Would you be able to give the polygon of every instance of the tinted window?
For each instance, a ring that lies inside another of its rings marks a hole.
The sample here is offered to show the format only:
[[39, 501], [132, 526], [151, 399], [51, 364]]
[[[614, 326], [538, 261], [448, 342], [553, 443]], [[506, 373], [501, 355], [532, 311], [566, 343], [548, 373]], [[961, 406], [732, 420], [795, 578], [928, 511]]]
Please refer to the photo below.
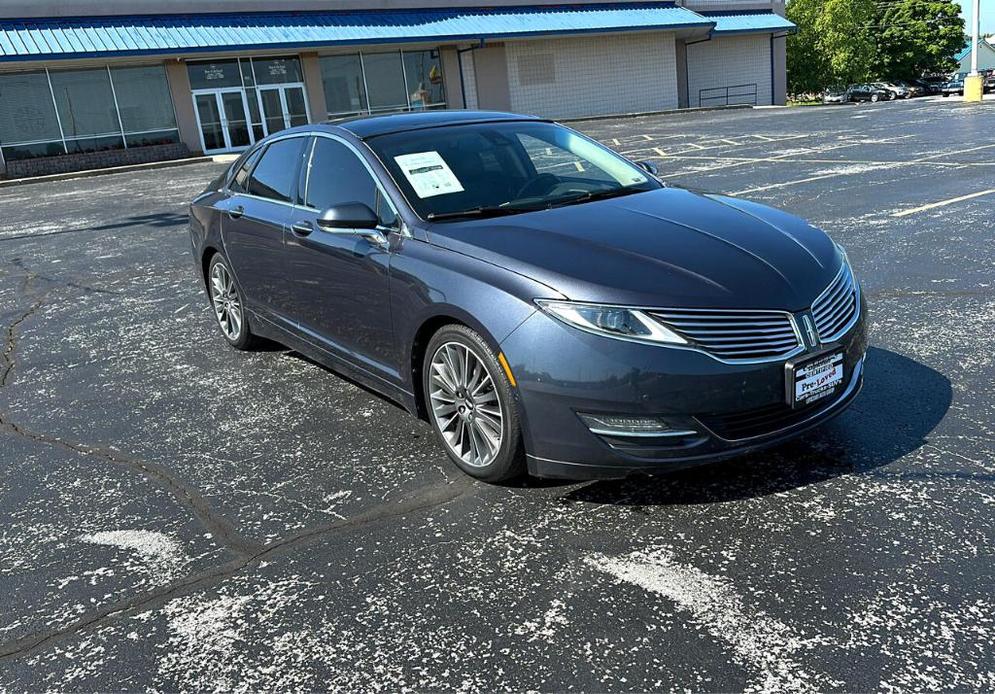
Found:
[[229, 187], [232, 192], [240, 193], [244, 193], [248, 192], [248, 185], [249, 173], [253, 165], [257, 161], [263, 148], [258, 148], [241, 159], [234, 174], [231, 179]]
[[301, 136], [275, 142], [268, 147], [253, 171], [248, 184], [248, 192], [253, 195], [287, 202], [291, 199], [303, 148], [307, 140]]
[[319, 210], [324, 210], [335, 205], [358, 202], [363, 203], [375, 210], [377, 206], [377, 188], [373, 178], [354, 152], [345, 145], [335, 140], [324, 138], [316, 138], [306, 199], [306, 205]]

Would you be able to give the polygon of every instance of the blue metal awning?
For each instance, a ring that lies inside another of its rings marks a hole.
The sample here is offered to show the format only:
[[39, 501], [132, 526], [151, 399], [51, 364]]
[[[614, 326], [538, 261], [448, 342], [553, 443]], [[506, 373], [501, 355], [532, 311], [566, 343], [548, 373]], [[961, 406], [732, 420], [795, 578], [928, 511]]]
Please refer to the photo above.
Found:
[[0, 20], [0, 61], [46, 60], [99, 57], [294, 48], [375, 43], [476, 40], [591, 33], [662, 30], [690, 28], [711, 29], [715, 21], [671, 3], [627, 4], [573, 5], [575, 6], [367, 11], [175, 15], [29, 20]]
[[716, 25], [712, 33], [716, 35], [724, 35], [750, 33], [763, 33], [786, 32], [792, 33], [797, 30], [797, 26], [787, 19], [772, 12], [739, 11], [737, 12], [701, 12], [700, 14], [710, 20], [714, 21]]

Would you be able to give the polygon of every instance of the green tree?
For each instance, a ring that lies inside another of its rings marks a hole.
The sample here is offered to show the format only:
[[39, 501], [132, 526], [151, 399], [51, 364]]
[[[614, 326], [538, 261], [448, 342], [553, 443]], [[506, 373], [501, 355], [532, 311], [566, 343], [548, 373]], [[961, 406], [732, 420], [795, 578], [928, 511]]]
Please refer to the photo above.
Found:
[[875, 15], [874, 0], [791, 0], [786, 7], [786, 16], [798, 26], [798, 32], [788, 37], [787, 50], [788, 87], [791, 93], [817, 92], [832, 86], [842, 86], [867, 79], [875, 56], [875, 47], [871, 30]]
[[928, 73], [951, 71], [957, 66], [953, 56], [966, 45], [967, 39], [959, 5], [953, 0], [893, 0], [879, 5], [877, 28], [877, 47], [874, 72], [881, 78], [912, 79]]

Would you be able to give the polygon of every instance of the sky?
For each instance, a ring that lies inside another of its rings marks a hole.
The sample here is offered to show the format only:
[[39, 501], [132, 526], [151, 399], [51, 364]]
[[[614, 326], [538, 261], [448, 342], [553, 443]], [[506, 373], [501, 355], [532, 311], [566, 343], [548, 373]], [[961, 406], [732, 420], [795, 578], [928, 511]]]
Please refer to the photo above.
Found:
[[[991, 33], [995, 33], [995, 0], [980, 0], [981, 34]], [[966, 23], [965, 29], [969, 36], [971, 32], [972, 0], [959, 0], [962, 10], [962, 15]]]

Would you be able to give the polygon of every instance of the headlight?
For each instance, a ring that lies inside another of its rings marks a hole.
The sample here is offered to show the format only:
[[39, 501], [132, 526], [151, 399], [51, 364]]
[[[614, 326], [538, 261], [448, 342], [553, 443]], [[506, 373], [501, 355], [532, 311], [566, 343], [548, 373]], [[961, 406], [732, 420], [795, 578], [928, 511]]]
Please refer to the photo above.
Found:
[[585, 331], [604, 336], [633, 341], [669, 344], [688, 344], [685, 339], [642, 311], [631, 308], [550, 300], [537, 300], [537, 304], [553, 316], [565, 323]]

